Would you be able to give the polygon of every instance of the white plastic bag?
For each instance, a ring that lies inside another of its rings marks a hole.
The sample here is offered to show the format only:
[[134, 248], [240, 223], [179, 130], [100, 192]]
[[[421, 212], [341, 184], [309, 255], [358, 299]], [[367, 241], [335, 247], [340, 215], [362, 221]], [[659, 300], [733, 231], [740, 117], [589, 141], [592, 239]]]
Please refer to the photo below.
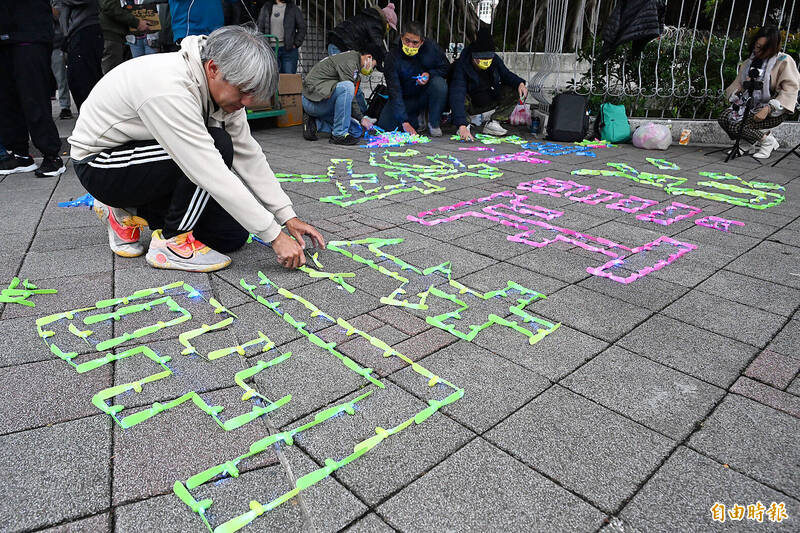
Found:
[[672, 144], [672, 133], [669, 127], [659, 124], [649, 122], [636, 129], [632, 136], [632, 141], [635, 147], [646, 149], [652, 149], [665, 150]]
[[530, 126], [531, 120], [530, 106], [527, 104], [518, 103], [510, 115], [509, 120], [512, 125], [521, 125]]

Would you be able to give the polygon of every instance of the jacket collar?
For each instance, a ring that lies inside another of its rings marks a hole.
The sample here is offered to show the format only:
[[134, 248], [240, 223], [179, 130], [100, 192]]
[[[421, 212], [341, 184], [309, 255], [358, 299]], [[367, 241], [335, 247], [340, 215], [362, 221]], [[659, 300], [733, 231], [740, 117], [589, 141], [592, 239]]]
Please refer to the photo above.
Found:
[[231, 114], [227, 113], [214, 102], [208, 87], [208, 82], [202, 62], [200, 53], [207, 40], [206, 36], [201, 35], [197, 36], [188, 36], [182, 40], [180, 53], [186, 62], [191, 79], [195, 83], [199, 90], [203, 107], [202, 111], [206, 121], [213, 119], [220, 123], [225, 122], [229, 118]]

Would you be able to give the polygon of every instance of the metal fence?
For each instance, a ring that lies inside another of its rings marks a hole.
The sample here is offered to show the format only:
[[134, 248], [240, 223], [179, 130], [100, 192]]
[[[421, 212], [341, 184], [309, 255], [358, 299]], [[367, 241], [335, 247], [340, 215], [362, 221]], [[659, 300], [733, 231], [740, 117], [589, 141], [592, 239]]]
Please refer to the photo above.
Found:
[[[667, 0], [665, 8], [665, 30], [660, 39], [650, 42], [638, 56], [633, 57], [629, 44], [621, 47], [603, 64], [597, 59], [601, 47], [604, 25], [618, 0], [394, 0], [399, 30], [411, 19], [424, 24], [428, 38], [437, 41], [453, 60], [462, 47], [473, 39], [481, 22], [477, 13], [488, 8], [492, 15], [486, 22], [490, 25], [499, 53], [514, 71], [529, 81], [532, 98], [546, 106], [554, 92], [570, 88], [588, 96], [595, 107], [602, 101], [624, 103], [632, 116], [688, 118], [709, 118], [717, 115], [726, 104], [723, 90], [736, 76], [737, 66], [749, 53], [749, 38], [757, 27], [772, 24], [784, 31], [783, 50], [797, 61], [800, 48], [800, 0]], [[296, 0], [307, 20], [308, 36], [300, 52], [300, 72], [306, 72], [326, 55], [326, 35], [336, 24], [375, 3], [367, 0]], [[396, 39], [398, 34], [393, 31], [389, 39]]]

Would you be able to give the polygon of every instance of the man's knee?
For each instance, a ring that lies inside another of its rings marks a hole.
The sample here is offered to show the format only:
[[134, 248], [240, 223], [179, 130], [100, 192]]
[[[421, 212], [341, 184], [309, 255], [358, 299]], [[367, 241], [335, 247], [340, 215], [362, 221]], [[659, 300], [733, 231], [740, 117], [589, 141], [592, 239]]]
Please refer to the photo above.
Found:
[[234, 153], [233, 144], [230, 136], [224, 129], [217, 127], [209, 127], [208, 130], [214, 142], [216, 148], [220, 153], [227, 167], [231, 169]]
[[434, 95], [441, 97], [446, 97], [448, 92], [448, 88], [447, 81], [443, 77], [437, 76], [433, 76], [429, 83], [431, 89]]
[[355, 86], [353, 82], [349, 81], [342, 81], [337, 83], [334, 93], [337, 95], [341, 95], [348, 94], [352, 97], [355, 93]]

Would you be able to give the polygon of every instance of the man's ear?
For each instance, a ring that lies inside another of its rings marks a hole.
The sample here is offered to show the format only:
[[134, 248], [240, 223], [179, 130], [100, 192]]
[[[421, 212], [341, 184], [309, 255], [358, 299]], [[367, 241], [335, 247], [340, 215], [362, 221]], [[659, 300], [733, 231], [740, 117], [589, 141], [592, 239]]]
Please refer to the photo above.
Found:
[[213, 59], [209, 59], [206, 64], [206, 70], [209, 77], [216, 80], [219, 74], [219, 70], [218, 66], [214, 63]]

